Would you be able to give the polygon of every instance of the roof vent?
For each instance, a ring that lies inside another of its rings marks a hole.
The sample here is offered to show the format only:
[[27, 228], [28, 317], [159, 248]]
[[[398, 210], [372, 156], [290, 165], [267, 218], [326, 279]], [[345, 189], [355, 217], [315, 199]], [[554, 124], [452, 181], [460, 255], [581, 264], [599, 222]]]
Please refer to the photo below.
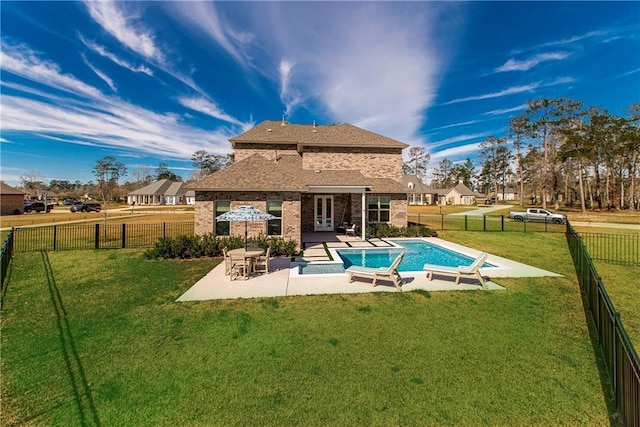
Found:
[[272, 130], [273, 129], [269, 128], [268, 127], [267, 132], [272, 132]]
[[321, 171], [320, 170], [316, 170], [313, 172], [317, 173], [321, 173]]

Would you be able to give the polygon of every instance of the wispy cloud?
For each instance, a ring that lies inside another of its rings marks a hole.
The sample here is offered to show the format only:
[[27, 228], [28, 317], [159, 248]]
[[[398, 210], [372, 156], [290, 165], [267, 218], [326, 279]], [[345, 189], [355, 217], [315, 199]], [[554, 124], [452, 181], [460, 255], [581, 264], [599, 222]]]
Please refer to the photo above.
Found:
[[540, 81], [528, 84], [527, 85], [515, 86], [510, 87], [501, 91], [494, 92], [473, 96], [461, 98], [457, 98], [442, 104], [445, 105], [453, 104], [463, 102], [481, 100], [501, 97], [521, 93], [534, 91], [539, 88], [571, 83], [575, 81], [575, 79], [571, 77], [561, 77], [545, 83]]
[[93, 42], [87, 40], [80, 34], [78, 34], [80, 41], [88, 48], [100, 55], [109, 59], [116, 64], [133, 72], [138, 73], [143, 73], [153, 77], [153, 71], [149, 67], [142, 65], [134, 65], [129, 62], [125, 60], [120, 58], [114, 54], [108, 51], [105, 47]]
[[5, 72], [8, 72], [29, 80], [35, 82], [61, 90], [71, 94], [92, 97], [101, 97], [101, 92], [95, 88], [80, 81], [71, 75], [62, 73], [57, 64], [37, 58], [34, 52], [24, 45], [11, 45], [2, 39], [0, 46], [0, 65]]
[[429, 149], [440, 147], [457, 143], [474, 139], [483, 138], [488, 136], [492, 134], [492, 132], [484, 132], [480, 133], [470, 134], [465, 134], [452, 137], [437, 141], [429, 143]]
[[110, 78], [104, 73], [98, 69], [89, 62], [84, 55], [82, 57], [85, 64], [86, 65], [100, 78], [110, 87], [113, 92], [117, 92], [117, 88], [113, 80]]
[[[284, 108], [291, 115], [302, 109], [311, 110], [329, 122], [346, 121], [406, 142], [414, 141], [423, 122], [425, 110], [433, 104], [443, 68], [447, 60], [447, 40], [438, 36], [441, 25], [463, 25], [464, 7], [456, 4], [442, 3], [407, 3], [402, 9], [391, 3], [380, 2], [364, 3], [341, 3], [338, 9], [328, 3], [301, 3], [259, 2], [239, 11], [228, 3], [176, 3], [172, 5], [182, 25], [198, 29], [239, 64], [261, 73], [277, 85]], [[253, 31], [240, 37], [231, 20], [221, 18], [232, 9], [236, 20], [244, 22]], [[453, 24], [445, 12], [453, 9], [460, 10]]]
[[513, 86], [503, 90], [484, 94], [461, 98], [457, 98], [450, 101], [444, 103], [443, 105], [447, 105], [456, 103], [494, 98], [515, 94], [526, 92], [530, 92], [536, 89], [541, 86], [541, 82], [535, 82], [527, 85]]
[[431, 153], [431, 161], [439, 160], [446, 158], [453, 161], [455, 159], [462, 157], [472, 157], [476, 152], [480, 151], [480, 142], [475, 142], [477, 143], [473, 143], [461, 146], [454, 147]]
[[199, 112], [234, 125], [247, 126], [247, 124], [243, 123], [237, 119], [227, 114], [218, 106], [214, 103], [206, 99], [199, 97], [181, 97], [177, 100], [180, 104], [188, 108]]
[[529, 51], [548, 48], [553, 47], [567, 47], [571, 48], [574, 43], [588, 39], [601, 37], [610, 35], [610, 32], [606, 30], [595, 30], [571, 37], [554, 40], [533, 46], [527, 48], [523, 48], [515, 51], [514, 53], [517, 54]]
[[499, 109], [488, 111], [481, 114], [485, 115], [500, 115], [523, 110], [527, 108], [527, 104], [521, 104], [519, 105], [514, 107], [503, 109]]
[[[35, 53], [22, 46], [18, 48], [3, 43], [1, 67], [3, 72], [9, 72], [42, 85], [44, 89], [33, 89], [23, 85], [2, 82], [2, 86], [12, 87], [17, 93], [10, 94], [4, 91], [2, 101], [2, 132], [15, 131], [43, 135], [64, 140], [70, 143], [114, 148], [136, 155], [143, 153], [166, 157], [189, 158], [194, 152], [202, 149], [211, 153], [228, 153], [228, 139], [243, 128], [239, 122], [203, 101], [199, 103], [193, 100], [185, 102], [213, 114], [217, 114], [232, 125], [211, 130], [191, 127], [174, 113], [157, 113], [129, 103], [114, 96], [109, 97], [71, 75], [62, 74], [55, 64], [39, 59]], [[19, 92], [37, 94], [37, 98], [24, 96]], [[51, 89], [62, 90], [66, 93], [55, 92]]]
[[470, 120], [472, 121], [468, 121], [457, 123], [451, 124], [429, 129], [432, 130], [439, 130], [457, 127], [480, 123], [480, 121], [478, 120]]
[[519, 60], [512, 58], [507, 61], [502, 65], [494, 70], [496, 73], [514, 71], [526, 71], [534, 67], [543, 62], [556, 60], [562, 60], [568, 57], [570, 53], [564, 52], [549, 52], [535, 55], [527, 59]]
[[186, 27], [200, 34], [203, 34], [212, 39], [228, 53], [235, 61], [244, 66], [247, 66], [249, 62], [247, 57], [243, 52], [243, 46], [254, 40], [253, 34], [236, 30], [229, 25], [231, 21], [220, 17], [216, 5], [212, 2], [173, 2], [166, 5], [170, 10], [170, 14]]
[[106, 31], [128, 48], [148, 59], [160, 63], [164, 63], [164, 55], [156, 45], [154, 34], [140, 22], [136, 22], [136, 16], [131, 14], [126, 14], [124, 9], [120, 6], [126, 3], [103, 0], [101, 1], [89, 1], [85, 2], [88, 11], [92, 18]]

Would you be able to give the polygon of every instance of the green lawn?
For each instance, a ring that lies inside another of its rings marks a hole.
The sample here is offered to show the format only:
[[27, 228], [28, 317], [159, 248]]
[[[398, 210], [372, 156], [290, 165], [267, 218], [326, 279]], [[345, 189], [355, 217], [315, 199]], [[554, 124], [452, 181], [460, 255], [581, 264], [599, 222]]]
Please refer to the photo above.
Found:
[[181, 303], [172, 301], [220, 261], [145, 261], [140, 250], [83, 251], [17, 254], [11, 269], [2, 315], [2, 367], [3, 425], [307, 425], [608, 425], [609, 413], [571, 262], [563, 234], [445, 232], [445, 238], [564, 274], [567, 278], [499, 279], [506, 291], [380, 293]]

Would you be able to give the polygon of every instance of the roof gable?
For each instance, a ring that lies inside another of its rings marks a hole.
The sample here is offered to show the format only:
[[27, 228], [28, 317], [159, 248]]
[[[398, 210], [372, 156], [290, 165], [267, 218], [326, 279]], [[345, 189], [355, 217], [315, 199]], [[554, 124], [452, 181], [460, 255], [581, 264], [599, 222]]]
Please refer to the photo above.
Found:
[[2, 181], [0, 181], [0, 194], [5, 195], [24, 195], [27, 194], [23, 191], [17, 189], [6, 184]]
[[132, 191], [127, 194], [132, 195], [168, 195], [168, 196], [184, 194], [186, 190], [184, 189], [185, 183], [181, 182], [174, 182], [167, 179], [161, 179], [151, 184], [136, 190]]

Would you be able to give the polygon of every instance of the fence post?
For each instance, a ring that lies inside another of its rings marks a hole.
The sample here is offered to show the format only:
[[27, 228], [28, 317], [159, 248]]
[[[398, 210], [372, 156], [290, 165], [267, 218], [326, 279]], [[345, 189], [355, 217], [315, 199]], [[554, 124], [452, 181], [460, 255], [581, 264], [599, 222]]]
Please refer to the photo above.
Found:
[[468, 231], [468, 217], [466, 214], [464, 217], [464, 230], [467, 231]]
[[124, 248], [126, 247], [126, 224], [124, 223], [122, 224], [121, 243], [121, 247]]
[[96, 223], [95, 226], [95, 236], [94, 249], [99, 249], [100, 246], [99, 245], [100, 234], [99, 227], [100, 229], [99, 223]]
[[444, 214], [441, 214], [441, 230], [444, 230], [444, 224], [445, 220], [444, 218]]
[[55, 251], [57, 247], [56, 241], [57, 233], [57, 225], [54, 225], [53, 228], [53, 250]]
[[483, 231], [486, 231], [486, 215], [483, 215]]
[[501, 215], [501, 231], [504, 232], [504, 215]]
[[166, 222], [163, 222], [163, 238], [166, 238]]

